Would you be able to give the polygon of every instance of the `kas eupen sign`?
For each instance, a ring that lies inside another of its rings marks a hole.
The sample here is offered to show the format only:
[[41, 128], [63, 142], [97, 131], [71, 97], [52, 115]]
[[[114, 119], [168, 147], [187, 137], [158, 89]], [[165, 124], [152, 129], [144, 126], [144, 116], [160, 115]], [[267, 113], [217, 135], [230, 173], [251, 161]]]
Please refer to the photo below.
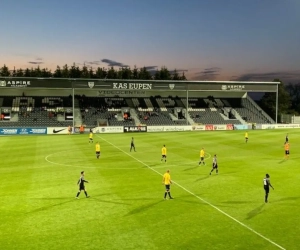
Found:
[[152, 83], [113, 83], [112, 88], [115, 89], [130, 89], [134, 90], [132, 89], [139, 90], [151, 90], [152, 88]]

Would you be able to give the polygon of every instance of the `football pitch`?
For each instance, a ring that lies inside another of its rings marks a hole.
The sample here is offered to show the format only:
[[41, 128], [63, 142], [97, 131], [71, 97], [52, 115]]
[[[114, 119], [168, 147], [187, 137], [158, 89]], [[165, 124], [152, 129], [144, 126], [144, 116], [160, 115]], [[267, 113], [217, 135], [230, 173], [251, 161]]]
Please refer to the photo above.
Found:
[[[298, 130], [250, 130], [248, 144], [244, 140], [244, 131], [225, 131], [150, 133], [94, 134], [94, 144], [89, 144], [88, 134], [80, 135], [4, 136], [0, 137], [1, 160], [0, 168], [1, 178], [0, 187], [1, 191], [0, 208], [1, 217], [0, 230], [0, 249], [153, 249], [299, 249], [300, 221], [300, 184], [299, 154], [300, 134]], [[168, 168], [174, 183], [170, 186], [173, 200], [163, 200], [165, 187], [162, 183], [162, 176]], [[77, 184], [81, 170], [85, 171], [86, 186], [88, 193], [91, 197], [87, 199], [82, 191], [79, 199], [74, 199], [78, 190]], [[270, 190], [269, 203], [264, 203], [263, 179], [266, 173], [270, 174], [272, 184], [276, 190]], [[284, 160], [284, 142], [288, 132], [291, 146], [290, 159]], [[213, 154], [218, 155], [219, 174], [214, 173], [210, 174]], [[206, 152], [206, 165], [198, 166], [199, 152], [203, 146]], [[167, 163], [161, 162], [161, 149], [164, 143], [167, 148]], [[97, 160], [95, 154], [95, 141], [101, 143], [101, 158]], [[135, 140], [136, 152], [129, 152], [132, 135]]]

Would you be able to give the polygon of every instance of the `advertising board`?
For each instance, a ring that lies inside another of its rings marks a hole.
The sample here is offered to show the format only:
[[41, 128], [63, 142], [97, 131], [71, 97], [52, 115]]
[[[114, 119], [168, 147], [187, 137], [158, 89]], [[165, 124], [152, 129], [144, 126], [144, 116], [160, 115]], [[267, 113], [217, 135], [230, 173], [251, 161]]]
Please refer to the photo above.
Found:
[[38, 134], [47, 134], [47, 128], [0, 128], [0, 135], [21, 135]]
[[93, 133], [123, 133], [123, 126], [115, 126], [117, 127], [111, 126], [112, 127], [106, 126], [108, 127], [97, 127], [93, 129], [92, 128]]
[[248, 125], [238, 124], [234, 124], [234, 130], [248, 130]]
[[230, 124], [207, 124], [205, 125], [204, 126], [204, 130], [209, 131], [217, 131], [228, 130], [232, 130], [236, 129], [235, 126], [236, 125]]
[[124, 125], [123, 130], [125, 133], [128, 132], [147, 132], [147, 126], [125, 126]]
[[218, 130], [227, 130], [227, 125], [225, 124], [218, 124], [220, 125], [216, 124], [208, 124], [206, 125], [205, 126], [205, 130], [209, 131]]
[[[261, 129], [275, 129], [276, 127], [276, 125], [274, 124], [261, 124]], [[259, 126], [255, 127], [258, 129], [259, 129]]]
[[300, 128], [300, 124], [275, 124], [274, 127], [275, 125], [275, 129], [278, 129], [291, 128], [289, 129], [294, 128]]
[[214, 125], [212, 124], [206, 124], [205, 126], [205, 130], [209, 130], [207, 131], [211, 130], [214, 130]]
[[164, 132], [164, 126], [148, 126], [147, 128], [147, 132]]
[[193, 125], [192, 127], [192, 131], [204, 131], [205, 129], [205, 125]]
[[[95, 128], [84, 127], [84, 132], [90, 132], [91, 128], [92, 130]], [[74, 130], [75, 133], [79, 133], [80, 131], [80, 127], [75, 127]]]
[[187, 131], [192, 131], [192, 126], [150, 126], [148, 127], [147, 128], [147, 132], [175, 132], [175, 131], [179, 132], [182, 131], [180, 132]]
[[66, 127], [47, 127], [47, 134], [68, 134], [68, 128]]
[[226, 124], [222, 124], [220, 125], [213, 125], [214, 127], [214, 129], [212, 129], [217, 131], [220, 130], [227, 130], [227, 125]]
[[226, 130], [234, 130], [234, 125], [232, 124], [226, 124]]

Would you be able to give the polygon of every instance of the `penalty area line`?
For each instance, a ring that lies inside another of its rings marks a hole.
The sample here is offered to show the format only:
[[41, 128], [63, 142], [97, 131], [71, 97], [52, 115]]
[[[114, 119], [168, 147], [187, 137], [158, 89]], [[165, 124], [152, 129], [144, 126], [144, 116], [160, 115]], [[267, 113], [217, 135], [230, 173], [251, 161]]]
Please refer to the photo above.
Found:
[[[286, 250], [286, 249], [270, 239], [258, 232], [253, 229], [237, 219], [233, 217], [214, 205], [199, 196], [195, 194], [178, 183], [174, 181], [172, 181], [172, 182], [183, 190], [200, 200], [204, 203], [208, 205], [227, 217], [234, 221], [243, 227], [265, 240], [282, 250]], [[163, 174], [162, 174], [153, 168], [142, 161], [138, 159], [114, 144], [108, 141], [100, 136], [97, 136], [107, 143], [124, 153], [145, 166], [149, 169], [161, 176], [163, 176]]]

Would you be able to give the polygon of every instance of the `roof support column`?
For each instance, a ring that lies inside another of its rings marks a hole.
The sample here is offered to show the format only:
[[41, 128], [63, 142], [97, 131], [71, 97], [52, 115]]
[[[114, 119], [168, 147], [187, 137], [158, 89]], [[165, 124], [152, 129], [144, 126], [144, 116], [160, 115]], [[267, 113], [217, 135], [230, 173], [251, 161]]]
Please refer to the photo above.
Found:
[[189, 125], [188, 120], [188, 104], [189, 92], [187, 88], [186, 95], [186, 125]]
[[276, 114], [275, 121], [277, 125], [278, 122], [278, 85], [277, 83], [276, 97]]

